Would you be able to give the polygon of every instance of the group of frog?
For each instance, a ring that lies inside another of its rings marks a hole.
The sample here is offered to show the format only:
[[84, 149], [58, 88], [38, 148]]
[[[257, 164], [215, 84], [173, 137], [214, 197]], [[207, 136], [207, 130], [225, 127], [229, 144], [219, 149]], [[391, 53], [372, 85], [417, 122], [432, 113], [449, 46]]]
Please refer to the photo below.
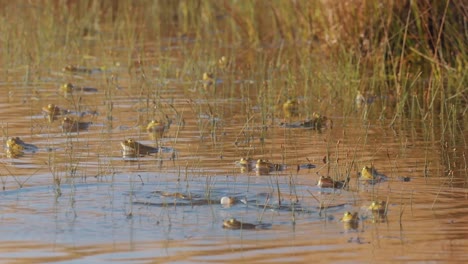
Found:
[[[312, 118], [299, 121], [291, 122], [292, 118], [298, 116], [299, 112], [299, 105], [297, 100], [289, 98], [282, 106], [285, 118], [290, 122], [283, 122], [280, 125], [286, 128], [301, 128], [321, 130], [323, 128], [331, 128], [333, 124], [332, 120], [318, 113], [313, 113]], [[76, 113], [53, 104], [49, 104], [42, 108], [43, 113], [51, 122], [61, 117], [62, 121], [61, 127], [63, 132], [76, 132], [87, 129], [92, 122], [84, 122], [70, 117], [73, 115], [82, 116], [88, 114], [96, 114], [91, 112]], [[281, 171], [285, 169], [285, 165], [281, 164], [275, 164], [262, 159], [254, 160], [250, 158], [241, 158], [238, 163], [243, 171], [250, 171], [255, 169], [258, 175], [265, 175], [275, 171]], [[128, 138], [120, 143], [122, 148], [123, 157], [134, 157], [147, 155], [159, 152], [161, 148], [144, 145], [131, 138]], [[26, 143], [18, 137], [10, 137], [6, 143], [6, 148], [7, 156], [15, 158], [21, 156], [26, 152], [36, 152], [38, 148], [35, 145]], [[385, 180], [385, 175], [380, 174], [372, 167], [365, 166], [362, 170], [360, 177], [363, 180], [370, 182], [379, 182]], [[162, 137], [169, 125], [156, 120], [151, 120], [146, 127], [146, 131], [155, 137]], [[256, 229], [259, 225], [241, 222], [232, 217], [223, 222], [223, 227], [231, 229]], [[321, 176], [317, 185], [321, 188], [344, 188], [348, 182], [342, 181], [336, 181], [329, 177]], [[67, 82], [59, 88], [64, 94], [76, 92], [96, 92], [97, 88], [87, 87], [80, 87]], [[384, 201], [373, 201], [369, 207], [370, 211], [380, 214], [385, 214], [387, 209]], [[345, 212], [341, 220], [342, 222], [354, 225], [359, 221], [359, 217], [357, 213]], [[91, 73], [95, 71], [102, 71], [102, 69], [90, 69], [78, 66], [67, 66], [63, 70], [78, 73]], [[203, 73], [203, 80], [204, 88], [208, 88], [216, 83], [212, 73]], [[220, 202], [225, 205], [233, 204], [237, 201], [231, 197], [223, 197]], [[226, 64], [226, 58], [224, 57], [219, 60], [220, 65]]]
[[[266, 175], [274, 171], [280, 171], [286, 166], [281, 164], [275, 164], [265, 160], [259, 159], [256, 161], [250, 158], [241, 158], [236, 164], [241, 167], [241, 172], [245, 172], [255, 170], [258, 175]], [[364, 166], [359, 175], [359, 181], [368, 184], [374, 184], [385, 181], [387, 180], [387, 176], [379, 172], [372, 166]], [[372, 214], [372, 218], [375, 220], [380, 220], [385, 218], [387, 211], [387, 202], [375, 200], [371, 202], [367, 208]], [[321, 176], [318, 181], [317, 186], [321, 188], [325, 188], [342, 189], [346, 187], [349, 182], [349, 179], [340, 181], [336, 180], [329, 176]], [[360, 218], [359, 217], [358, 212], [353, 212], [345, 211], [340, 221], [344, 223], [346, 229], [357, 229]], [[234, 218], [229, 218], [223, 222], [223, 227], [231, 229], [254, 229], [259, 228], [259, 225], [241, 222]], [[228, 197], [224, 197], [220, 200], [222, 205], [230, 205], [236, 202], [235, 198]], [[310, 167], [313, 167], [309, 164], [306, 164]]]
[[[285, 166], [281, 164], [275, 164], [262, 159], [254, 160], [250, 158], [241, 158], [237, 163], [241, 168], [242, 172], [254, 170], [260, 175], [265, 175], [271, 172], [284, 170]], [[319, 130], [323, 128], [332, 128], [334, 122], [325, 116], [313, 112], [312, 118], [304, 121], [288, 122], [281, 123], [281, 126], [288, 128], [309, 128]], [[387, 177], [379, 172], [373, 167], [364, 166], [360, 174], [359, 180], [372, 184], [385, 181]], [[348, 183], [348, 181], [338, 181], [333, 179], [329, 176], [320, 176], [317, 186], [321, 188], [328, 188], [343, 189]], [[380, 219], [386, 215], [387, 209], [387, 203], [384, 201], [372, 201], [367, 209], [371, 212], [376, 219]], [[289, 98], [283, 105], [283, 111], [286, 119], [290, 119], [298, 115], [299, 111], [299, 106], [297, 100]], [[231, 229], [257, 229], [258, 225], [248, 223], [244, 223], [234, 218], [229, 218], [223, 222], [223, 227]], [[359, 217], [357, 212], [352, 212], [346, 211], [340, 220], [349, 228], [356, 229], [359, 221]], [[228, 204], [233, 201], [224, 197], [221, 201], [222, 204]], [[309, 168], [313, 168], [313, 165], [307, 164]]]
[[[160, 150], [159, 148], [145, 145], [138, 142], [131, 138], [129, 138], [121, 142], [122, 152], [124, 157], [136, 157], [156, 153]], [[22, 156], [26, 153], [34, 153], [39, 149], [35, 145], [26, 143], [18, 137], [9, 137], [6, 142], [6, 153], [9, 158], [17, 158]], [[75, 132], [87, 129], [91, 122], [82, 122], [67, 116], [62, 118], [62, 130], [65, 132]], [[153, 135], [159, 136], [163, 134], [166, 127], [164, 123], [153, 120], [147, 125], [146, 130]], [[50, 104], [43, 108], [44, 112], [53, 116], [52, 118], [67, 112], [52, 104]]]
[[[67, 133], [77, 132], [87, 130], [92, 123], [80, 121], [82, 116], [89, 115], [96, 115], [95, 111], [76, 112], [63, 108], [54, 104], [49, 104], [41, 108], [45, 117], [51, 122], [61, 118], [61, 124], [62, 132]], [[129, 138], [121, 142], [122, 152], [124, 157], [134, 157], [146, 155], [153, 153], [157, 153], [160, 149], [156, 147], [147, 146], [138, 142], [131, 138]], [[6, 142], [6, 155], [11, 158], [16, 158], [24, 155], [24, 153], [35, 153], [38, 149], [35, 145], [26, 143], [18, 137], [10, 137]], [[161, 137], [169, 125], [167, 125], [163, 122], [152, 120], [147, 124], [146, 129], [153, 139]], [[61, 85], [59, 90], [66, 96], [78, 92], [90, 93], [99, 91], [95, 88], [91, 87], [83, 87], [71, 84], [72, 83], [66, 83]], [[78, 74], [89, 74], [97, 72], [102, 72], [104, 68], [88, 68], [80, 66], [70, 65], [64, 67], [63, 71]]]

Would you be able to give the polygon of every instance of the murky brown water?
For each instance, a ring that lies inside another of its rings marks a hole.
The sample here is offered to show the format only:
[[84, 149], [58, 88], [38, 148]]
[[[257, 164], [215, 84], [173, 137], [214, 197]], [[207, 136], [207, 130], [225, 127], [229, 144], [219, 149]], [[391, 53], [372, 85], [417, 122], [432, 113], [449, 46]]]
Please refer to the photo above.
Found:
[[[92, 40], [86, 40], [76, 56], [54, 58], [40, 67], [21, 64], [1, 71], [0, 106], [3, 140], [16, 136], [38, 147], [38, 151], [18, 158], [1, 157], [1, 191], [0, 216], [1, 226], [0, 261], [12, 263], [53, 262], [102, 262], [119, 261], [127, 263], [198, 262], [256, 263], [265, 262], [300, 262], [462, 261], [468, 258], [468, 218], [466, 182], [467, 177], [465, 149], [442, 148], [444, 139], [436, 121], [405, 120], [390, 127], [390, 119], [379, 120], [381, 113], [371, 106], [366, 120], [361, 111], [353, 111], [354, 97], [342, 98], [338, 104], [326, 99], [299, 96], [302, 117], [316, 110], [333, 119], [333, 128], [320, 130], [284, 128], [279, 125], [283, 120], [281, 109], [282, 95], [264, 89], [263, 82], [276, 82], [255, 72], [234, 69], [217, 74], [216, 90], [204, 91], [201, 76], [210, 60], [186, 62], [183, 55], [196, 45], [175, 39], [168, 44], [144, 43], [140, 48], [143, 59], [134, 56], [129, 62], [125, 43]], [[63, 133], [58, 120], [49, 123], [40, 110], [49, 103], [77, 112], [89, 111], [82, 119], [92, 123], [88, 129], [77, 133]], [[242, 156], [267, 159], [287, 166], [286, 170], [258, 177], [254, 172], [242, 173], [235, 163]], [[149, 145], [165, 147], [167, 151], [131, 160], [122, 159], [120, 142], [129, 137]], [[201, 205], [158, 195], [162, 191], [187, 193], [217, 201], [223, 196], [232, 196], [249, 201], [225, 208], [215, 202]], [[348, 173], [351, 177], [349, 190], [320, 190], [316, 185], [320, 174], [344, 179]], [[151, 139], [141, 127], [153, 118], [172, 121], [170, 128], [160, 141]], [[362, 167], [370, 164], [389, 177], [388, 181], [370, 185], [359, 184], [357, 176]], [[253, 223], [263, 223], [266, 227], [254, 230], [228, 230], [222, 228], [223, 220], [230, 217]], [[374, 222], [366, 208], [373, 199], [388, 200], [388, 217]], [[107, 66], [104, 71], [87, 74], [62, 72], [63, 67], [79, 62], [93, 68]], [[76, 92], [66, 95], [58, 88], [67, 81], [80, 86], [97, 88], [98, 92]], [[356, 229], [339, 221], [345, 211], [357, 211], [362, 216]], [[264, 206], [279, 204], [288, 206], [297, 201], [301, 205], [293, 210], [271, 209]], [[457, 138], [466, 145], [467, 131], [461, 128]], [[298, 164], [313, 163], [317, 168], [297, 170]], [[244, 56], [268, 56], [268, 52], [245, 52]], [[335, 206], [319, 211], [320, 202]], [[322, 160], [328, 155], [328, 167]], [[407, 183], [401, 177], [410, 177]]]

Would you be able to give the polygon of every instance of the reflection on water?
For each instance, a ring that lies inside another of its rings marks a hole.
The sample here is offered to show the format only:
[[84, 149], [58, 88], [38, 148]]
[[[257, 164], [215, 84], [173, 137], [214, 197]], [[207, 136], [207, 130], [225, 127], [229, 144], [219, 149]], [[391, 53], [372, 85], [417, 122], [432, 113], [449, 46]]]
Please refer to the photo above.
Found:
[[[6, 151], [0, 157], [0, 178], [2, 186], [0, 210], [0, 260], [6, 262], [36, 260], [45, 262], [60, 261], [90, 262], [119, 260], [125, 262], [310, 262], [319, 259], [325, 262], [431, 261], [463, 260], [467, 258], [466, 166], [445, 167], [449, 156], [462, 157], [463, 151], [445, 146], [446, 154], [440, 155], [439, 138], [420, 121], [407, 121], [389, 126], [390, 121], [378, 120], [372, 109], [374, 103], [364, 107], [369, 119], [362, 119], [362, 112], [353, 112], [344, 117], [345, 107], [321, 102], [317, 109], [325, 109], [322, 116], [297, 112], [296, 105], [287, 117], [299, 119], [285, 122], [281, 102], [261, 102], [268, 99], [257, 90], [261, 80], [242, 71], [220, 74], [204, 83], [201, 75], [185, 69], [177, 50], [190, 50], [192, 46], [180, 46], [164, 56], [172, 65], [159, 65], [155, 55], [147, 54], [148, 69], [111, 63], [115, 59], [126, 60], [126, 53], [115, 58], [103, 58], [101, 62], [116, 66], [107, 68], [74, 66], [63, 73], [61, 69], [70, 61], [56, 61], [49, 72], [40, 68], [28, 82], [23, 82], [30, 72], [19, 68], [0, 75], [6, 82], [0, 84], [0, 108], [4, 146], [9, 138], [18, 137], [37, 148], [20, 156], [8, 156]], [[251, 230], [222, 229], [223, 221], [231, 218], [262, 227]], [[358, 180], [364, 166], [378, 170], [379, 181]], [[320, 188], [316, 183], [330, 175], [331, 185], [346, 183], [342, 188]], [[164, 129], [153, 127], [148, 135], [147, 126], [151, 120], [172, 121]], [[387, 201], [385, 213], [369, 210], [372, 201]], [[346, 211], [359, 213], [356, 221], [344, 223], [340, 221]], [[130, 138], [143, 145], [122, 151], [122, 143]], [[52, 117], [43, 116], [44, 106], [61, 106]], [[229, 207], [219, 204], [223, 196], [233, 197], [239, 202]], [[108, 54], [108, 49], [93, 44], [95, 54]], [[123, 43], [108, 43], [111, 49], [121, 50]], [[239, 166], [240, 157], [252, 157], [245, 166]], [[63, 91], [63, 83], [73, 83], [69, 90]], [[63, 118], [77, 118], [63, 125]], [[135, 154], [124, 158], [125, 151]], [[162, 76], [163, 69], [171, 72]]]
[[[138, 98], [128, 98], [126, 89], [113, 97], [112, 126], [108, 126], [106, 107], [97, 103], [106, 96], [102, 90], [92, 97], [82, 96], [81, 101], [98, 114], [91, 117], [93, 123], [87, 130], [65, 133], [61, 131], [60, 121], [38, 117], [47, 101], [27, 106], [13, 102], [1, 102], [8, 137], [18, 137], [37, 147], [37, 151], [18, 158], [2, 156], [2, 193], [1, 222], [2, 241], [0, 248], [4, 260], [35, 258], [47, 261], [57, 260], [104, 261], [111, 259], [143, 261], [236, 262], [240, 259], [293, 262], [305, 262], [315, 258], [318, 250], [323, 261], [384, 260], [397, 259], [393, 252], [404, 251], [402, 260], [426, 260], [427, 245], [444, 260], [463, 257], [466, 236], [463, 192], [445, 179], [436, 177], [442, 173], [438, 156], [420, 132], [408, 134], [405, 130], [389, 131], [387, 127], [348, 118], [345, 122], [335, 115], [333, 128], [320, 131], [307, 129], [280, 127], [281, 120], [276, 120], [265, 129], [255, 123], [246, 127], [242, 116], [235, 112], [230, 102], [218, 103], [223, 109], [216, 122], [199, 119], [187, 101], [174, 99], [171, 104], [160, 102], [174, 122], [162, 137], [151, 138], [143, 128], [152, 118], [137, 116], [141, 108]], [[157, 151], [123, 159], [122, 144], [128, 137], [149, 146], [158, 146]], [[387, 179], [370, 185], [358, 179], [363, 166], [373, 166]], [[224, 221], [233, 217], [240, 221], [268, 227], [251, 230], [231, 230], [222, 228]], [[324, 174], [340, 181], [350, 180], [344, 189], [320, 188], [317, 183]], [[388, 200], [387, 215], [374, 214], [368, 208], [373, 200]], [[351, 224], [339, 222], [345, 211], [357, 212], [360, 219]], [[242, 202], [228, 207], [219, 204], [222, 196], [231, 196]], [[265, 166], [267, 173], [256, 173], [256, 160], [268, 160]], [[239, 165], [240, 157], [252, 157], [248, 171]], [[72, 104], [59, 100], [60, 105], [73, 109]], [[22, 251], [11, 251], [11, 245], [19, 245]], [[200, 108], [210, 103], [199, 101]], [[451, 254], [445, 255], [449, 243]], [[179, 109], [171, 113], [172, 107]]]
[[[385, 132], [386, 128], [376, 125], [364, 126], [357, 120], [347, 120], [346, 135], [337, 117], [334, 129], [319, 133], [310, 130], [288, 129], [273, 125], [268, 128], [263, 147], [256, 140], [246, 152], [234, 142], [243, 137], [239, 132], [243, 123], [234, 118], [223, 120], [224, 126], [202, 127], [185, 112], [185, 126], [173, 125], [164, 137], [153, 140], [139, 128], [132, 114], [118, 114], [118, 119], [126, 128], [107, 129], [103, 126], [90, 126], [88, 130], [62, 134], [58, 122], [17, 116], [27, 111], [24, 106], [17, 106], [17, 112], [5, 114], [9, 136], [19, 136], [27, 142], [36, 145], [39, 150], [16, 159], [2, 156], [3, 170], [2, 184], [6, 190], [2, 192], [1, 230], [3, 241], [0, 250], [5, 260], [32, 257], [45, 260], [106, 260], [110, 259], [172, 261], [235, 261], [241, 258], [256, 260], [306, 261], [314, 258], [318, 249], [324, 261], [345, 261], [356, 258], [355, 253], [360, 252], [368, 257], [356, 259], [374, 261], [392, 259], [394, 250], [405, 251], [406, 260], [424, 260], [427, 245], [440, 254], [440, 260], [463, 257], [464, 239], [466, 221], [462, 191], [435, 177], [439, 172], [435, 152], [420, 151], [429, 145], [421, 138], [402, 141], [400, 136]], [[163, 151], [135, 158], [131, 163], [123, 159], [120, 142], [130, 136], [151, 146], [163, 146], [175, 151]], [[259, 175], [254, 171], [242, 171], [236, 162], [243, 155], [287, 165], [284, 170]], [[364, 165], [374, 166], [389, 179], [375, 184], [363, 184], [358, 179], [358, 173]], [[342, 180], [349, 173], [349, 189], [322, 189], [315, 185], [322, 175], [327, 174]], [[227, 230], [222, 228], [223, 221], [232, 217], [247, 223], [266, 224], [269, 228], [250, 230]], [[389, 200], [387, 217], [376, 216], [368, 211], [371, 200]], [[360, 220], [352, 225], [338, 221], [345, 211], [359, 212]], [[224, 196], [232, 196], [244, 202], [228, 207], [221, 206], [218, 201]], [[332, 166], [323, 165], [323, 158], [333, 141]], [[160, 192], [190, 194], [191, 198], [162, 196]], [[264, 132], [252, 130], [248, 136], [255, 140]], [[11, 244], [21, 246], [21, 254], [11, 252]], [[37, 104], [31, 116], [38, 114], [43, 104]], [[444, 255], [449, 240], [451, 255]], [[105, 122], [100, 114], [93, 123]], [[355, 167], [345, 157], [354, 157]], [[400, 181], [402, 176], [411, 178], [410, 182]], [[437, 249], [428, 241], [439, 241]], [[118, 107], [119, 99], [115, 97], [114, 108]], [[424, 173], [429, 173], [431, 178], [424, 178]], [[37, 133], [30, 134], [31, 126]], [[98, 113], [105, 112], [97, 106]], [[307, 163], [314, 166], [298, 166]], [[428, 167], [423, 168], [428, 158]]]

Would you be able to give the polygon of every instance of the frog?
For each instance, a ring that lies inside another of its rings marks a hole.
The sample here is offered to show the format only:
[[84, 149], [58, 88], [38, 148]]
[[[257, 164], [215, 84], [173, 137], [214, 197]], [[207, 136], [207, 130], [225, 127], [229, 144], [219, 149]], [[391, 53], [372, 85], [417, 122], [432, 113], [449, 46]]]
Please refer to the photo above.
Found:
[[163, 122], [161, 122], [156, 120], [152, 120], [147, 124], [146, 129], [148, 133], [162, 137], [166, 129], [166, 124]]
[[228, 68], [229, 64], [229, 61], [227, 57], [226, 56], [222, 56], [218, 61], [218, 67], [223, 70], [227, 68]]
[[317, 186], [321, 188], [343, 188], [345, 184], [345, 181], [337, 181], [333, 180], [330, 176], [321, 176], [318, 181]]
[[255, 165], [256, 170], [258, 174], [265, 175], [271, 173], [269, 172], [277, 171], [281, 171], [284, 169], [284, 165], [280, 164], [275, 164], [268, 161], [262, 159], [258, 159]]
[[286, 128], [301, 128], [319, 130], [319, 131], [326, 128], [331, 129], [333, 128], [333, 121], [326, 116], [322, 115], [318, 113], [314, 112], [312, 115], [312, 118], [300, 121], [293, 122], [287, 123], [283, 122], [279, 125]]
[[6, 153], [8, 157], [13, 158], [17, 158], [23, 156], [25, 152], [32, 153], [36, 153], [34, 152], [38, 151], [38, 147], [32, 144], [25, 143], [25, 142], [18, 137], [11, 137], [7, 139], [6, 144]]
[[249, 172], [255, 167], [256, 161], [249, 157], [245, 158], [243, 157], [238, 161], [236, 162], [239, 167], [241, 168], [241, 172]]
[[360, 178], [358, 178], [362, 181], [366, 181], [368, 183], [374, 184], [380, 182], [385, 181], [387, 178], [388, 177], [378, 172], [377, 171], [373, 166], [364, 166], [362, 170], [361, 169]]
[[346, 211], [343, 215], [343, 216], [340, 220], [345, 223], [357, 223], [359, 221], [359, 217], [357, 212], [352, 213], [348, 211]]
[[257, 225], [249, 223], [245, 223], [237, 220], [238, 219], [233, 218], [229, 218], [229, 219], [223, 221], [223, 228], [227, 229], [231, 229], [235, 230], [240, 229], [244, 229], [244, 230], [248, 229], [249, 230], [258, 228], [257, 227]]
[[384, 201], [372, 201], [368, 209], [369, 210], [373, 212], [382, 213], [382, 214], [385, 213], [386, 209], [386, 202]]
[[124, 155], [145, 155], [159, 152], [159, 148], [155, 147], [148, 146], [140, 143], [131, 138], [128, 138], [120, 143], [122, 147]]
[[67, 114], [69, 111], [65, 109], [63, 109], [58, 106], [54, 104], [49, 104], [46, 106], [42, 107], [42, 112], [47, 115], [52, 116], [57, 116]]
[[287, 118], [298, 116], [299, 112], [299, 107], [298, 103], [296, 99], [288, 98], [286, 102], [283, 103], [282, 107], [284, 115]]

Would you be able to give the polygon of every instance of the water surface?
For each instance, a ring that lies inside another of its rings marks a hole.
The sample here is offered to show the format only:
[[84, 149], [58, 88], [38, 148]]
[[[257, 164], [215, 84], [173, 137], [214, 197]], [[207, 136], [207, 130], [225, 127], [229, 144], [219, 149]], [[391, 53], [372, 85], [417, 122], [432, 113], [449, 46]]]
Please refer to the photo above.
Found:
[[[431, 120], [402, 120], [392, 123], [390, 108], [383, 118], [376, 105], [362, 110], [354, 109], [354, 98], [340, 98], [341, 104], [306, 96], [298, 96], [303, 120], [316, 111], [333, 119], [333, 129], [282, 128], [281, 95], [263, 94], [263, 82], [275, 83], [274, 78], [263, 78], [259, 70], [244, 71], [242, 67], [217, 74], [215, 90], [204, 90], [201, 78], [208, 59], [198, 61], [199, 65], [186, 66], [192, 61], [182, 55], [197, 43], [172, 39], [158, 43], [145, 43], [140, 48], [146, 50], [143, 67], [137, 67], [137, 56], [128, 61], [128, 48], [124, 42], [88, 39], [87, 50], [80, 51], [95, 59], [84, 61], [87, 67], [96, 69], [104, 65], [107, 69], [89, 74], [63, 72], [62, 67], [83, 60], [79, 55], [52, 59], [36, 70], [24, 65], [1, 71], [0, 107], [3, 140], [16, 136], [38, 147], [39, 151], [16, 158], [0, 157], [2, 188], [0, 210], [1, 232], [0, 261], [20, 263], [41, 262], [75, 262], [176, 263], [199, 262], [251, 263], [270, 262], [302, 263], [319, 260], [325, 262], [436, 261], [459, 261], [468, 258], [466, 192], [466, 166], [463, 162], [465, 150], [447, 148], [443, 153], [443, 131]], [[59, 120], [49, 122], [40, 110], [49, 103], [83, 114], [82, 121], [93, 122], [87, 130], [63, 134]], [[133, 159], [123, 159], [119, 142], [129, 137], [148, 145], [165, 147], [167, 151]], [[283, 164], [287, 169], [264, 175], [241, 171], [235, 161], [247, 156]], [[388, 177], [388, 181], [370, 185], [359, 183], [358, 174], [364, 165], [372, 165]], [[343, 179], [350, 176], [350, 187], [346, 190], [324, 190], [315, 186], [321, 174]], [[151, 118], [173, 122], [162, 139], [153, 139], [142, 129]], [[263, 226], [254, 230], [230, 230], [221, 228], [223, 221], [231, 217]], [[375, 199], [388, 201], [388, 216], [375, 221], [366, 207]], [[76, 92], [66, 95], [58, 88], [66, 82], [96, 88], [98, 92]], [[339, 221], [345, 211], [358, 212], [361, 218], [355, 229]], [[248, 202], [223, 208], [217, 201], [223, 196], [232, 196]], [[161, 192], [190, 194], [206, 203], [161, 196]], [[268, 51], [246, 52], [242, 56], [268, 56]], [[297, 170], [299, 164], [313, 163], [317, 168]], [[463, 128], [457, 135], [463, 143], [468, 134]], [[109, 33], [103, 28], [102, 37]], [[331, 206], [320, 210], [321, 205]]]

